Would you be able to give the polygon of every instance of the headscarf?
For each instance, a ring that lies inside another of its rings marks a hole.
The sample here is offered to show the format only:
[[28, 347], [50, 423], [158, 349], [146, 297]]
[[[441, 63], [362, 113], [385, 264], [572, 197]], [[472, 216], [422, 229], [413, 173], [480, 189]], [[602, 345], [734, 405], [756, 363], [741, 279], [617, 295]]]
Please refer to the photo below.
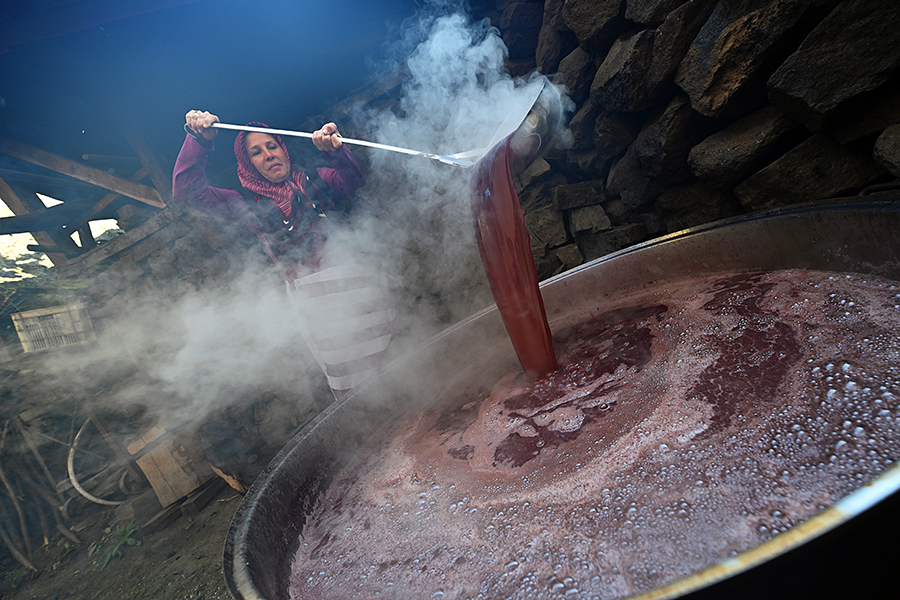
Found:
[[[291, 160], [287, 147], [279, 134], [270, 134], [282, 148], [290, 164], [290, 176], [284, 181], [280, 183], [274, 183], [264, 178], [252, 164], [246, 150], [244, 143], [247, 132], [242, 131], [235, 137], [234, 150], [237, 160], [237, 173], [242, 186], [253, 193], [257, 202], [261, 202], [265, 198], [269, 199], [281, 212], [285, 220], [291, 216], [291, 204], [294, 197], [318, 211], [322, 208], [312, 201], [306, 187], [309, 181], [303, 170]], [[266, 124], [259, 122], [249, 122], [248, 126], [264, 128], [270, 128]], [[316, 197], [319, 190], [310, 190]]]

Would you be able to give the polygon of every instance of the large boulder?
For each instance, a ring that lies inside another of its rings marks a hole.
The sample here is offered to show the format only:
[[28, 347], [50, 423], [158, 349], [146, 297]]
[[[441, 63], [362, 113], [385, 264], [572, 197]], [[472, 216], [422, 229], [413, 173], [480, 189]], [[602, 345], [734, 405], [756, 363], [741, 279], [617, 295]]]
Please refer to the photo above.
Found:
[[900, 123], [887, 128], [877, 139], [874, 148], [873, 155], [876, 160], [896, 177], [900, 178]]
[[498, 26], [502, 33], [502, 38], [509, 52], [509, 58], [513, 61], [528, 59], [529, 64], [533, 64], [534, 58], [543, 19], [543, 5], [539, 2], [520, 2], [510, 3], [502, 12]]
[[593, 134], [594, 145], [601, 157], [612, 158], [621, 154], [636, 140], [646, 118], [644, 114], [624, 113], [619, 113], [602, 109], [596, 119]]
[[668, 93], [674, 88], [674, 76], [688, 49], [702, 27], [706, 22], [715, 7], [716, 3], [705, 0], [688, 0], [669, 14], [656, 30], [653, 47], [651, 62], [647, 71], [645, 84], [648, 96], [652, 101]]
[[653, 26], [660, 24], [673, 10], [684, 4], [686, 0], [627, 0], [627, 4], [625, 12], [625, 18], [636, 23]]
[[584, 262], [584, 258], [576, 243], [571, 243], [564, 246], [554, 249], [553, 252], [561, 264], [558, 272], [562, 272], [571, 269], [580, 265]]
[[741, 207], [733, 195], [721, 192], [695, 182], [690, 184], [683, 184], [672, 187], [660, 196], [656, 202], [656, 207], [661, 213], [666, 229], [670, 233], [739, 214]]
[[829, 125], [829, 132], [839, 143], [846, 144], [878, 136], [883, 130], [889, 126], [900, 122], [900, 79], [893, 78], [889, 83], [882, 86], [873, 92], [860, 95], [848, 101], [840, 110], [840, 118]]
[[802, 141], [807, 134], [805, 129], [798, 122], [784, 116], [779, 109], [770, 106], [751, 114], [733, 123], [724, 129], [706, 138], [690, 150], [688, 160], [692, 173], [705, 184], [720, 190], [727, 190]]
[[598, 68], [591, 86], [590, 95], [608, 109], [621, 112], [634, 112], [644, 110], [653, 104], [648, 97], [646, 86], [646, 74], [652, 60], [653, 44], [655, 34], [654, 30], [641, 30], [626, 33], [616, 39], [602, 63]]
[[596, 233], [602, 231], [611, 229], [613, 225], [601, 206], [595, 205], [573, 209], [568, 213], [569, 225], [569, 229], [574, 236], [584, 233]]
[[594, 97], [590, 97], [578, 111], [573, 116], [569, 123], [569, 130], [572, 136], [572, 144], [571, 149], [577, 151], [582, 151], [591, 149], [593, 142], [593, 133], [596, 120], [603, 108]]
[[551, 26], [560, 31], [571, 31], [571, 29], [566, 23], [564, 13], [566, 0], [545, 0], [543, 4], [544, 12], [544, 23]]
[[553, 248], [564, 244], [569, 240], [562, 212], [548, 206], [531, 212], [525, 215], [525, 225], [531, 237], [532, 247]]
[[570, 98], [579, 106], [587, 99], [596, 70], [596, 66], [589, 54], [578, 46], [559, 62], [557, 74], [553, 78], [554, 83], [565, 87]]
[[581, 46], [588, 52], [601, 52], [608, 48], [609, 44], [618, 36], [624, 23], [623, 10], [624, 0], [565, 0], [563, 13], [566, 25], [574, 32]]
[[559, 67], [562, 60], [575, 49], [579, 48], [577, 40], [571, 31], [560, 31], [546, 21], [540, 29], [535, 54], [536, 66], [540, 72], [549, 75], [555, 73]]
[[647, 236], [647, 229], [645, 223], [633, 223], [597, 233], [578, 236], [575, 240], [586, 261], [596, 259], [645, 240]]
[[854, 193], [884, 174], [884, 170], [868, 157], [854, 153], [825, 134], [821, 133], [813, 136], [739, 185], [734, 192], [744, 208], [751, 211], [804, 202]]
[[569, 183], [562, 173], [551, 170], [546, 173], [535, 178], [525, 187], [523, 187], [519, 193], [519, 200], [523, 210], [527, 213], [543, 208], [552, 207], [552, 191], [555, 187]]
[[712, 125], [709, 119], [700, 115], [693, 110], [685, 96], [677, 95], [662, 111], [658, 112], [648, 120], [639, 134], [634, 146], [635, 153], [640, 161], [643, 173], [649, 176], [669, 182], [678, 182], [689, 178], [691, 174], [687, 159], [690, 149], [708, 133]]
[[[535, 52], [540, 32], [540, 28], [532, 29], [510, 29], [503, 31], [501, 37], [508, 50], [510, 61], [521, 61], [528, 67], [532, 67], [536, 66]], [[520, 68], [514, 76], [520, 76], [524, 74]]]
[[502, 12], [499, 23], [499, 28], [504, 31], [508, 29], [531, 29], [540, 28], [543, 22], [544, 8], [542, 2], [524, 2], [520, 1], [509, 4]]
[[676, 74], [676, 82], [688, 95], [695, 110], [704, 115], [712, 117], [730, 117], [737, 116], [762, 104], [766, 99], [765, 82], [786, 57], [795, 49], [802, 31], [810, 29], [810, 22], [821, 7], [814, 1], [778, 0], [722, 0], [718, 4], [690, 47]]
[[651, 204], [668, 188], [668, 184], [649, 176], [644, 172], [639, 158], [635, 149], [636, 142], [626, 152], [611, 168], [607, 182], [607, 196], [619, 198], [622, 202], [622, 209], [627, 214], [639, 212], [643, 208]]
[[576, 179], [587, 179], [604, 178], [608, 172], [610, 162], [607, 158], [603, 157], [594, 149], [590, 149], [583, 151], [568, 151], [566, 157], [566, 161], [567, 168], [574, 170], [578, 173]]
[[814, 132], [834, 117], [848, 100], [875, 89], [886, 81], [900, 68], [900, 8], [895, 0], [844, 0], [806, 37], [800, 47], [777, 69], [768, 82], [771, 101], [789, 115], [801, 121]]
[[599, 204], [606, 200], [605, 188], [603, 180], [590, 180], [590, 181], [561, 185], [554, 188], [551, 192], [551, 196], [554, 208], [561, 211]]

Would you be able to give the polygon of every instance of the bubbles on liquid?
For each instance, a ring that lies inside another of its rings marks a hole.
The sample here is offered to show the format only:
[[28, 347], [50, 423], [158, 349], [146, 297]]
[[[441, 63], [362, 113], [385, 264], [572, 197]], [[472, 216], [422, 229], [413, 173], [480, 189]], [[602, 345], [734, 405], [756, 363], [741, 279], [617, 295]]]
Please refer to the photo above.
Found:
[[[606, 599], [661, 585], [678, 573], [690, 573], [709, 565], [710, 555], [733, 556], [742, 549], [778, 535], [872, 478], [898, 458], [898, 435], [892, 424], [897, 415], [900, 372], [895, 366], [885, 370], [866, 362], [869, 346], [900, 357], [897, 333], [834, 329], [838, 334], [817, 330], [803, 340], [816, 350], [797, 364], [790, 377], [806, 387], [792, 388], [784, 398], [757, 398], [734, 412], [735, 430], [718, 434], [673, 417], [670, 422], [691, 432], [665, 435], [649, 421], [623, 433], [647, 452], [610, 460], [605, 475], [592, 482], [582, 478], [580, 485], [597, 485], [589, 501], [570, 501], [565, 493], [511, 500], [513, 493], [497, 506], [485, 499], [513, 488], [494, 481], [468, 500], [458, 491], [448, 492], [445, 478], [416, 487], [387, 485], [388, 489], [415, 489], [410, 500], [398, 500], [398, 507], [418, 507], [403, 513], [402, 523], [392, 523], [398, 508], [384, 511], [373, 529], [393, 527], [406, 547], [420, 545], [383, 570], [367, 568], [364, 590], [387, 590], [386, 595], [427, 597], [438, 587], [449, 596], [464, 588], [444, 584], [459, 571], [477, 572], [476, 582], [461, 597], [559, 598], [600, 596]], [[587, 458], [553, 447], [558, 459], [589, 470], [605, 456], [602, 451]], [[352, 555], [346, 549], [330, 555], [321, 581], [338, 582], [331, 574]], [[544, 475], [556, 486], [567, 480], [555, 464], [529, 476], [539, 485]], [[821, 295], [809, 285], [804, 311], [820, 310]], [[836, 300], [853, 298], [855, 316], [864, 305], [856, 296], [840, 293]], [[428, 514], [442, 511], [449, 520], [430, 525]], [[433, 556], [450, 538], [458, 549]], [[833, 488], [820, 487], [824, 477], [834, 477]], [[738, 507], [728, 506], [728, 496], [742, 499]], [[604, 423], [614, 422], [619, 410], [604, 416]], [[676, 335], [684, 332], [675, 323], [666, 323]], [[454, 562], [465, 555], [472, 557], [461, 564]], [[419, 588], [423, 593], [396, 594]], [[746, 531], [749, 541], [736, 534]], [[837, 349], [825, 351], [833, 341]]]

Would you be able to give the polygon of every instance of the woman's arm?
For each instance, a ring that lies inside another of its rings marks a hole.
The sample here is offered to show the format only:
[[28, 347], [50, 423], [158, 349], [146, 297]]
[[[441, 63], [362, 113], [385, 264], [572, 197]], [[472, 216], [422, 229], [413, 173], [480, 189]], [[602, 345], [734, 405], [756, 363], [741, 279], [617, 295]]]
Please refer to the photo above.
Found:
[[185, 125], [187, 136], [176, 160], [173, 176], [173, 199], [191, 207], [210, 209], [224, 213], [229, 216], [238, 217], [242, 198], [239, 192], [210, 186], [206, 177], [206, 170], [208, 155], [213, 149], [217, 130], [209, 126], [219, 119], [207, 112], [192, 111], [186, 114]]
[[365, 183], [365, 177], [359, 165], [352, 155], [349, 149], [341, 141], [341, 137], [334, 123], [328, 123], [313, 134], [313, 143], [324, 155], [333, 167], [317, 167], [318, 176], [338, 194], [349, 195], [361, 188]]

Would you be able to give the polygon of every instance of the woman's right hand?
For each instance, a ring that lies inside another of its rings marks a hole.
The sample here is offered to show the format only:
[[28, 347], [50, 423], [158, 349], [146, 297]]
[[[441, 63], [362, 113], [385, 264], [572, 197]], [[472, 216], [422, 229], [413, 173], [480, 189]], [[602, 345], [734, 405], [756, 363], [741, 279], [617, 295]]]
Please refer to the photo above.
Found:
[[218, 133], [218, 129], [212, 128], [212, 124], [220, 121], [217, 116], [207, 111], [191, 110], [185, 116], [186, 125], [197, 134], [209, 141], [214, 140]]

